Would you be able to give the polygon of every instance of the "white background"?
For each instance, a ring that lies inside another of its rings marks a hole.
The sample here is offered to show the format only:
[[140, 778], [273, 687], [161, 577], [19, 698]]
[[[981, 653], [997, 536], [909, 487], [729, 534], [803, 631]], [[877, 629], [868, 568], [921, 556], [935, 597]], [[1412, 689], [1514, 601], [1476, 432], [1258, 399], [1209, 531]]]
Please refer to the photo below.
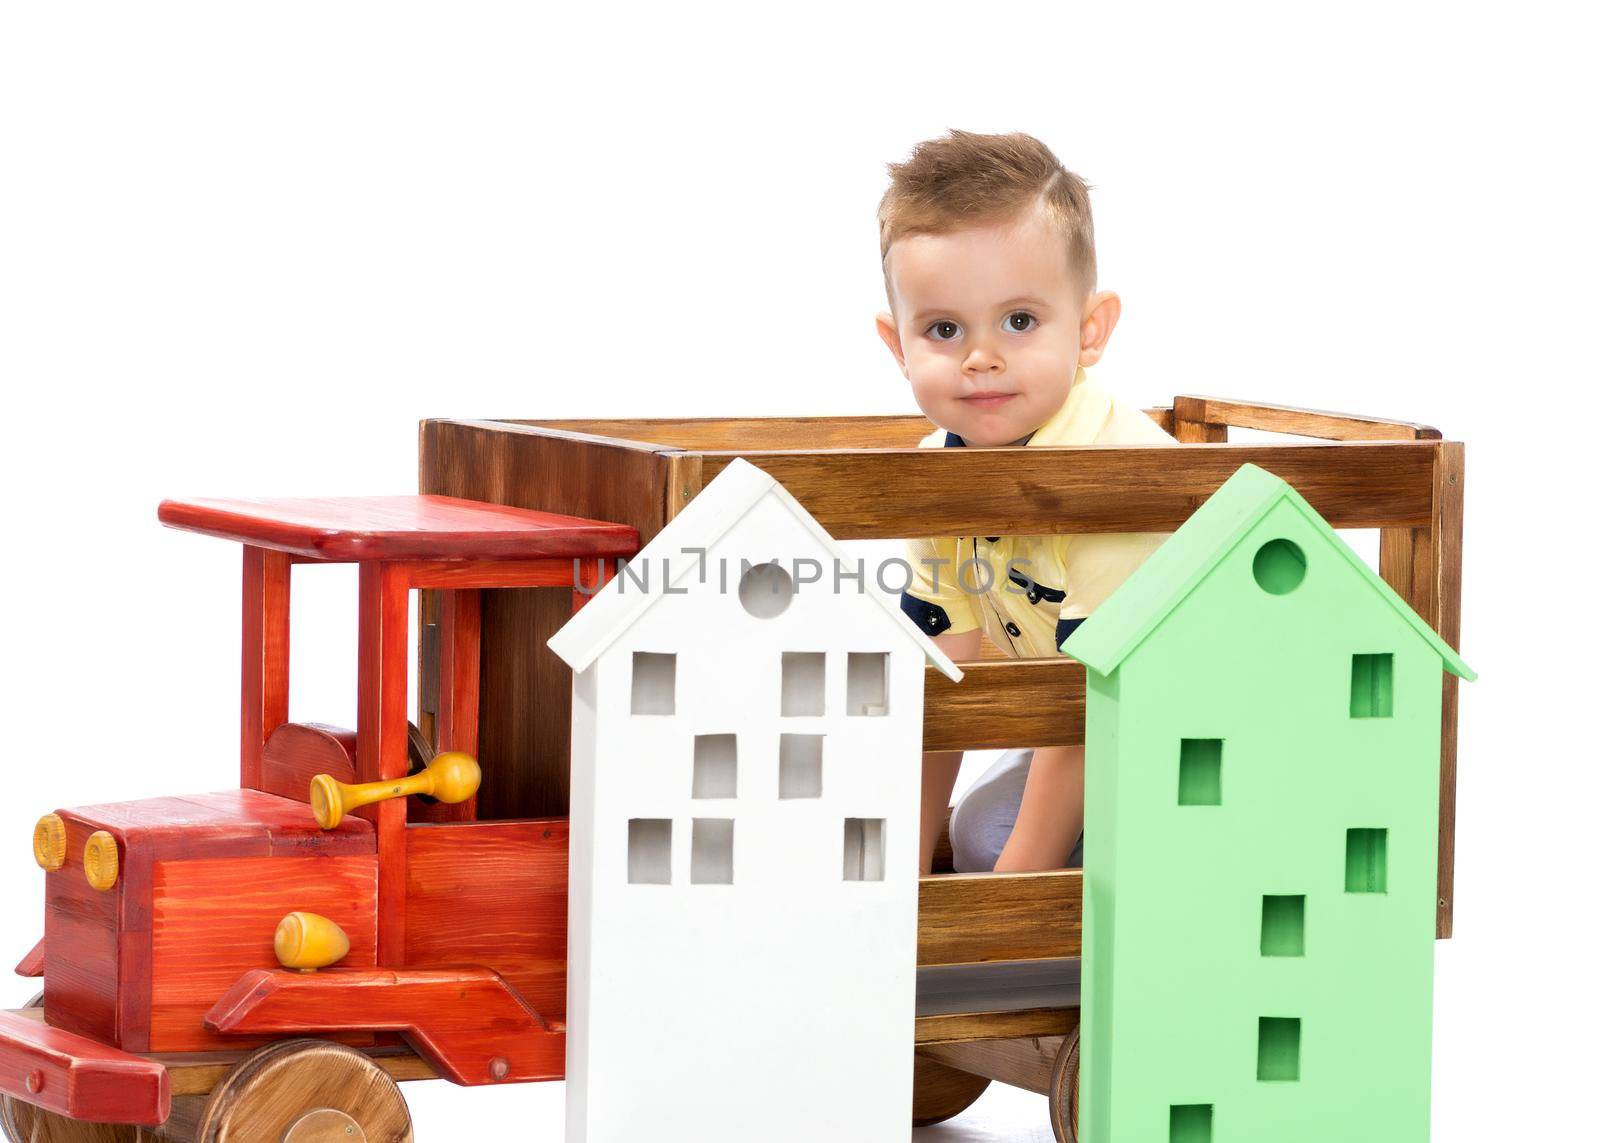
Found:
[[[238, 552], [228, 545], [159, 529], [153, 511], [162, 495], [394, 493], [415, 488], [415, 423], [425, 416], [599, 416], [908, 413], [916, 407], [871, 324], [883, 303], [874, 214], [888, 162], [945, 128], [1035, 133], [1095, 186], [1102, 284], [1122, 292], [1126, 313], [1098, 377], [1146, 405], [1200, 392], [1427, 421], [1469, 444], [1463, 649], [1483, 680], [1462, 690], [1456, 938], [1438, 948], [1436, 1139], [1567, 1138], [1592, 1117], [1595, 993], [1591, 822], [1597, 758], [1586, 677], [1596, 634], [1590, 578], [1596, 236], [1593, 29], [1571, 23], [1578, 6], [1200, 5], [1169, 8], [1073, 4], [538, 8], [528, 4], [7, 4], [0, 19], [0, 381], [4, 382], [6, 792], [0, 799], [0, 953], [20, 957], [40, 932], [41, 884], [26, 842], [35, 817], [56, 806], [228, 787], [236, 768]], [[294, 717], [349, 723], [354, 709], [354, 581], [330, 570], [297, 589]], [[470, 1092], [433, 1084], [409, 1087], [421, 1138], [559, 1138], [559, 1085]], [[927, 1139], [1047, 1139], [1041, 1099], [1006, 1091]], [[0, 1001], [25, 1001], [28, 982], [0, 983]]]

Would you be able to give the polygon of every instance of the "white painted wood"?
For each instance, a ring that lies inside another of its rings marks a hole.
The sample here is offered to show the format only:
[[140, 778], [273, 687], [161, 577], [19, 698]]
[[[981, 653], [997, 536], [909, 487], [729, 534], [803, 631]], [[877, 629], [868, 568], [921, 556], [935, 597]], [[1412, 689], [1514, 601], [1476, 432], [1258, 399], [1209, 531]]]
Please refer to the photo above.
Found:
[[[703, 578], [689, 559], [666, 580], [651, 567], [651, 593], [613, 585], [588, 603], [550, 643], [574, 666], [567, 1108], [568, 1143], [633, 1143], [645, 1139], [726, 1143], [909, 1139], [914, 1025], [918, 830], [924, 663], [931, 660], [957, 679], [960, 672], [870, 587], [833, 589], [834, 543], [771, 478], [740, 461], [723, 472], [640, 556], [678, 562], [682, 549], [705, 548]], [[761, 600], [739, 590], [741, 568], [771, 561], [788, 570], [796, 588], [782, 607], [764, 589], [782, 576], [760, 572]], [[650, 675], [642, 708], [672, 713], [635, 714], [635, 655]], [[821, 700], [819, 712], [784, 716], [785, 702], [800, 702], [812, 695]], [[810, 655], [809, 674], [784, 676], [785, 655]], [[661, 852], [662, 822], [670, 822], [670, 854], [664, 868], [651, 854]], [[807, 583], [806, 560], [821, 562], [823, 578]], [[670, 680], [659, 673], [662, 655], [675, 656]]]

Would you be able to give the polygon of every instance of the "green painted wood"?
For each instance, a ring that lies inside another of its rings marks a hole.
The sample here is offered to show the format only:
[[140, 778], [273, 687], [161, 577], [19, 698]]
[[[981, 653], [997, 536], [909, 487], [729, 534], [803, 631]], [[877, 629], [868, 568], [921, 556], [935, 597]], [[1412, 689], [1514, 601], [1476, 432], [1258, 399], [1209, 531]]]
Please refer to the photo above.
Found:
[[1085, 915], [1080, 1116], [1085, 1143], [1314, 1143], [1382, 1138], [1387, 1143], [1426, 1143], [1429, 1124], [1442, 669], [1470, 679], [1473, 673], [1285, 483], [1249, 465], [1228, 481], [1061, 649], [1087, 665]]

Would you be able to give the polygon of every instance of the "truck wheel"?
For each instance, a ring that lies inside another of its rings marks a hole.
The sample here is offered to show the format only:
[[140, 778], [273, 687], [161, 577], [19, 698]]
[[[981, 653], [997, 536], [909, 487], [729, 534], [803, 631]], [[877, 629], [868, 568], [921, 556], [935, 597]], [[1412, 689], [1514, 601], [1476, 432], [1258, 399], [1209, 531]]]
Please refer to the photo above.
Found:
[[918, 1053], [914, 1061], [913, 1127], [921, 1127], [939, 1123], [960, 1113], [972, 1105], [991, 1084], [989, 1079], [951, 1068]]
[[303, 1039], [278, 1042], [256, 1051], [237, 1066], [212, 1093], [200, 1117], [197, 1143], [249, 1143], [258, 1139], [286, 1143], [412, 1143], [412, 1124], [405, 1101], [393, 1079], [361, 1051], [327, 1041]]
[[[83, 1123], [67, 1119], [8, 1097], [0, 1097], [0, 1129], [10, 1143], [137, 1143], [138, 1129], [132, 1126]], [[42, 993], [23, 1007], [34, 1008], [42, 1006], [43, 998]]]
[[1049, 1105], [1051, 1125], [1058, 1143], [1077, 1143], [1079, 1122], [1079, 1032], [1075, 1028], [1061, 1045], [1052, 1074], [1049, 1095]]

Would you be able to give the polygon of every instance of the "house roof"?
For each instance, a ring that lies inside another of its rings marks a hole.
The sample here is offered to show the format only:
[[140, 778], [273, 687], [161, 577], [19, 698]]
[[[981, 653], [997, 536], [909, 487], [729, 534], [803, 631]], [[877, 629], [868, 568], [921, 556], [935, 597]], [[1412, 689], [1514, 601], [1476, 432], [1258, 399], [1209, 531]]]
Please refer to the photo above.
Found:
[[[835, 558], [846, 564], [855, 563], [838, 543], [775, 478], [741, 458], [735, 459], [694, 497], [632, 560], [648, 568], [670, 568], [673, 583], [696, 572], [698, 561], [684, 556], [685, 550], [710, 549], [758, 503], [772, 496]], [[624, 631], [662, 597], [659, 581], [648, 592], [635, 585], [625, 593], [622, 576], [617, 576], [584, 605], [547, 643], [575, 672], [585, 669]], [[886, 619], [919, 644], [928, 660], [952, 681], [960, 681], [963, 672], [883, 593], [864, 586], [863, 594], [875, 603]]]
[[1386, 584], [1287, 482], [1251, 463], [1241, 467], [1062, 644], [1060, 649], [1103, 675], [1115, 670], [1279, 502], [1289, 502], [1324, 539], [1330, 551], [1339, 554], [1367, 582], [1377, 596], [1397, 612], [1439, 655], [1447, 671], [1470, 681], [1477, 676], [1447, 643]]

